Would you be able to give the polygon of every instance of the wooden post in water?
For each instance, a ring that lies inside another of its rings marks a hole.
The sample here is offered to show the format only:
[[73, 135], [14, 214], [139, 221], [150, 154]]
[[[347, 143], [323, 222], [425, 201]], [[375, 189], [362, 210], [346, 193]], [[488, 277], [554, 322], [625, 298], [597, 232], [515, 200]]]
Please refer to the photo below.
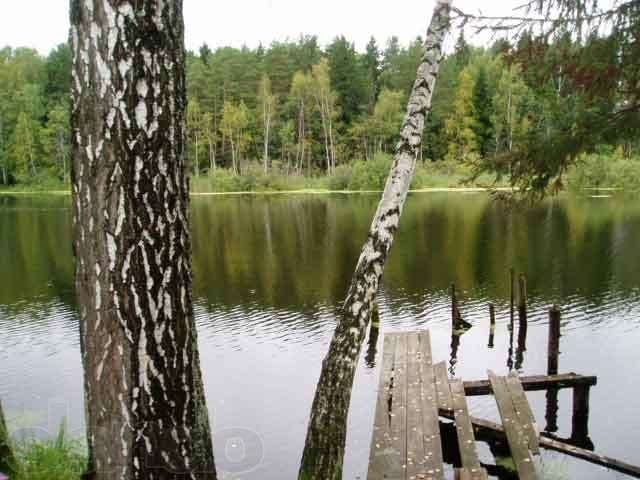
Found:
[[495, 311], [495, 307], [493, 303], [491, 303], [490, 305], [489, 303], [490, 323], [490, 331], [488, 347], [490, 348], [494, 348], [494, 339], [496, 326]]
[[527, 294], [526, 277], [522, 274], [520, 274], [518, 282], [519, 286], [518, 303], [519, 328], [518, 333], [518, 343], [516, 353], [516, 360], [515, 369], [521, 369], [524, 359], [524, 353], [526, 350], [526, 344], [528, 324], [527, 319]]
[[591, 449], [593, 444], [589, 438], [588, 426], [589, 408], [590, 386], [583, 385], [574, 387], [573, 392], [573, 405], [572, 428], [571, 439], [584, 448]]
[[515, 313], [514, 309], [515, 299], [515, 272], [512, 267], [510, 270], [510, 327], [513, 331], [514, 323], [514, 319]]
[[560, 332], [561, 312], [560, 310], [556, 305], [549, 310], [549, 327], [548, 350], [548, 364], [547, 375], [554, 375], [558, 374], [559, 360], [559, 350], [561, 331]]
[[[561, 311], [557, 306], [553, 306], [549, 312], [549, 327], [548, 350], [548, 362], [547, 375], [557, 375], [559, 368], [559, 352], [561, 329], [560, 331], [561, 315]], [[552, 388], [546, 391], [546, 398], [547, 402], [545, 416], [547, 424], [545, 430], [552, 433], [558, 431], [558, 389]]]
[[0, 476], [3, 474], [7, 475], [11, 478], [16, 473], [17, 467], [14, 454], [12, 449], [9, 435], [5, 420], [1, 401], [0, 403]]
[[525, 275], [521, 274], [519, 277], [519, 284], [518, 309], [520, 324], [527, 323], [527, 304], [528, 300], [527, 295], [527, 284]]
[[450, 289], [451, 297], [451, 307], [452, 327], [454, 331], [457, 327], [458, 320], [457, 315], [457, 305], [456, 290], [455, 283], [451, 283]]

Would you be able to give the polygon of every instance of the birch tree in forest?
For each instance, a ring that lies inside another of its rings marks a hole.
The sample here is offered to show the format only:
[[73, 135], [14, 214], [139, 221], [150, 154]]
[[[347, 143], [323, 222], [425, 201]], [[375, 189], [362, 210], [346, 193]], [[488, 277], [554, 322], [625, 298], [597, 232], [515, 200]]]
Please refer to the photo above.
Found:
[[202, 113], [199, 102], [195, 101], [191, 101], [188, 105], [187, 110], [187, 117], [186, 124], [188, 137], [194, 142], [194, 151], [191, 157], [193, 168], [193, 172], [196, 177], [198, 177], [200, 172], [200, 165], [199, 154], [200, 142], [202, 134]]
[[200, 480], [216, 478], [210, 429], [201, 376], [192, 298], [192, 275], [188, 180], [185, 164], [185, 57], [182, 1], [72, 0], [70, 11], [73, 64], [72, 103], [73, 223], [76, 263], [75, 282], [80, 320], [80, 339], [84, 376], [88, 453], [87, 480], [173, 479], [178, 477]]
[[448, 140], [448, 149], [446, 159], [451, 162], [468, 161], [473, 160], [478, 151], [478, 141], [476, 136], [477, 124], [476, 118], [474, 114], [473, 95], [474, 85], [474, 80], [469, 67], [466, 67], [459, 75], [455, 99], [451, 108], [451, 115], [445, 122], [445, 130]]
[[30, 176], [35, 177], [37, 174], [35, 155], [35, 144], [36, 140], [34, 131], [36, 127], [34, 123], [26, 112], [21, 112], [18, 117], [13, 145], [13, 154], [16, 167], [17, 173], [25, 177]]
[[232, 160], [232, 167], [235, 174], [240, 174], [240, 159], [250, 139], [248, 135], [247, 128], [249, 123], [248, 110], [243, 101], [238, 106], [231, 102], [225, 102], [223, 109], [221, 124], [221, 130], [224, 136], [228, 139], [231, 146]]
[[436, 5], [424, 46], [423, 55], [409, 100], [406, 117], [402, 126], [394, 160], [382, 197], [351, 281], [347, 297], [341, 309], [336, 329], [323, 364], [311, 412], [306, 441], [299, 474], [299, 479], [338, 480], [342, 477], [342, 466], [346, 436], [347, 417], [356, 367], [384, 267], [394, 239], [422, 145], [422, 136], [426, 119], [431, 107], [431, 101], [442, 56], [442, 43], [450, 25], [451, 0], [440, 0]]
[[262, 118], [263, 130], [263, 147], [264, 145], [263, 161], [264, 173], [267, 174], [269, 166], [269, 146], [273, 120], [275, 115], [276, 97], [272, 92], [271, 81], [267, 75], [263, 75], [259, 87], [258, 96], [257, 98], [260, 111], [260, 117]]
[[202, 117], [202, 132], [204, 140], [206, 140], [208, 146], [209, 166], [209, 170], [212, 171], [216, 169], [217, 139], [217, 131], [215, 119], [215, 115], [210, 112], [206, 112]]
[[304, 166], [304, 160], [307, 153], [306, 148], [308, 143], [307, 132], [307, 116], [311, 101], [311, 96], [312, 80], [309, 75], [299, 71], [295, 73], [292, 81], [291, 92], [291, 96], [296, 103], [297, 111], [297, 138], [296, 161], [296, 169], [298, 173], [302, 173]]
[[331, 81], [330, 77], [329, 64], [326, 59], [322, 59], [320, 63], [312, 67], [312, 93], [316, 104], [316, 108], [320, 114], [324, 137], [327, 175], [331, 175], [335, 169], [336, 163], [336, 152], [334, 138], [334, 121], [337, 116], [336, 102], [337, 96], [331, 89]]
[[528, 87], [521, 78], [520, 69], [517, 65], [511, 65], [503, 69], [493, 100], [494, 115], [492, 119], [494, 124], [497, 154], [501, 151], [513, 152], [514, 141], [522, 140], [526, 136], [529, 126], [526, 107], [530, 94]]

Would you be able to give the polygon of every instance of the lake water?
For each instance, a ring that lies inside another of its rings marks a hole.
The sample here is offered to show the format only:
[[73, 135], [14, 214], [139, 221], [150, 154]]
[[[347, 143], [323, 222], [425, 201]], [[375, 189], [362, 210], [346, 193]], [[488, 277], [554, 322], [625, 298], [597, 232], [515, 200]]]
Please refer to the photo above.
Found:
[[[506, 375], [509, 356], [509, 267], [527, 275], [531, 307], [526, 350], [513, 360], [522, 374], [546, 374], [547, 310], [554, 303], [563, 309], [560, 371], [598, 376], [598, 385], [591, 390], [590, 438], [598, 452], [639, 464], [640, 416], [638, 410], [640, 342], [640, 202], [616, 198], [558, 198], [529, 209], [508, 210], [482, 194], [411, 194], [379, 297], [382, 325], [378, 341], [365, 343], [353, 392], [344, 479], [365, 479], [379, 374], [380, 349], [384, 332], [430, 328], [435, 361], [447, 361], [457, 377], [467, 380], [487, 378], [487, 368]], [[377, 203], [378, 195], [276, 196], [196, 197], [192, 203], [196, 313], [206, 392], [216, 434], [216, 460], [220, 469], [241, 474], [238, 478], [269, 480], [295, 479], [305, 439], [306, 425], [321, 365], [335, 325], [335, 313], [342, 300]], [[83, 399], [77, 316], [73, 290], [70, 198], [58, 196], [0, 196], [0, 396], [15, 435], [55, 433], [63, 417], [74, 434], [83, 435]], [[541, 462], [548, 478], [612, 479], [626, 477], [555, 453], [544, 452]], [[451, 358], [450, 307], [448, 289], [451, 282], [457, 283], [463, 316], [475, 326], [461, 338], [456, 360]], [[559, 393], [558, 437], [571, 437], [571, 390]], [[492, 397], [479, 397], [470, 400], [472, 415], [497, 420], [498, 414]], [[493, 349], [488, 347], [488, 302], [496, 303], [498, 319]], [[545, 428], [545, 393], [529, 394], [539, 426]], [[494, 461], [486, 444], [479, 444], [482, 457], [488, 464]], [[239, 457], [233, 449], [243, 441], [246, 451]]]

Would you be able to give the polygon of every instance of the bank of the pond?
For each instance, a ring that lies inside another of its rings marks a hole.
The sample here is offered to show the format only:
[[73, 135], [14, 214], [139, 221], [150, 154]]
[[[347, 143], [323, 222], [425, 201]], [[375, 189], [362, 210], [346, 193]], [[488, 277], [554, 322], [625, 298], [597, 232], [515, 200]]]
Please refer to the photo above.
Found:
[[[191, 192], [191, 196], [197, 197], [216, 196], [260, 195], [323, 195], [342, 194], [346, 195], [369, 194], [381, 193], [383, 190], [333, 190], [311, 189], [299, 189], [301, 190], [261, 191], [242, 191], [220, 192]], [[478, 187], [434, 187], [432, 188], [411, 189], [409, 193], [480, 193], [493, 191], [496, 192], [503, 192], [514, 191], [511, 187], [498, 187], [494, 188]], [[0, 195], [52, 195], [67, 196], [71, 194], [71, 190], [61, 190], [49, 191], [35, 190], [31, 191], [25, 190], [15, 190], [7, 189], [5, 190], [0, 190]], [[617, 191], [618, 189], [612, 188], [610, 189], [599, 189], [603, 191]]]

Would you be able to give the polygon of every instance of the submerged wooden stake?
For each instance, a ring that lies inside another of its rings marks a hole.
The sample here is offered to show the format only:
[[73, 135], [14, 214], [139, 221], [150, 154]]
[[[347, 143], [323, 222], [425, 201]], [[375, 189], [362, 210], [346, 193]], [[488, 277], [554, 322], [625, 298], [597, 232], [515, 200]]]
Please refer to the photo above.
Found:
[[495, 311], [495, 306], [491, 303], [490, 305], [489, 303], [490, 323], [490, 331], [488, 347], [490, 348], [494, 348], [494, 340], [496, 324]]
[[456, 288], [455, 283], [451, 283], [450, 287], [451, 301], [451, 311], [452, 325], [454, 330], [455, 330], [458, 322], [457, 303]]
[[559, 355], [560, 329], [561, 313], [558, 307], [554, 305], [549, 312], [549, 328], [548, 351], [548, 367], [547, 371], [548, 375], [555, 375], [558, 373]]
[[590, 387], [585, 385], [584, 385], [575, 387], [573, 393], [573, 405], [572, 428], [571, 438], [577, 443], [583, 445], [590, 445], [588, 427]]
[[522, 324], [527, 322], [527, 305], [528, 301], [527, 294], [527, 285], [526, 278], [523, 273], [519, 277], [519, 290], [518, 303], [519, 301], [518, 310], [520, 323]]
[[[547, 371], [548, 375], [557, 375], [559, 367], [560, 324], [561, 318], [561, 313], [558, 307], [554, 305], [549, 312], [549, 328], [548, 351], [548, 366]], [[547, 403], [545, 414], [546, 426], [545, 430], [552, 433], [558, 431], [558, 412], [559, 408], [558, 395], [558, 388], [547, 389], [546, 396]]]
[[515, 312], [514, 308], [515, 300], [515, 291], [514, 293], [515, 285], [515, 272], [512, 267], [510, 270], [510, 328], [513, 329]]

